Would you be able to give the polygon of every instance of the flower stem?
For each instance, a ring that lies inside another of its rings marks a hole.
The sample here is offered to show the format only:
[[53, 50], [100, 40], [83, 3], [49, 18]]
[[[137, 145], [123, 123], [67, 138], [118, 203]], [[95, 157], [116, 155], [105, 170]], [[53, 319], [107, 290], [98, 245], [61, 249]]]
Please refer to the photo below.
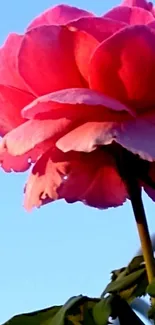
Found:
[[[141, 166], [141, 160], [135, 155], [123, 148], [116, 146], [115, 152], [116, 154], [116, 160], [119, 172], [123, 180], [125, 181], [129, 197], [131, 201], [132, 206], [138, 231], [141, 244], [142, 252], [146, 268], [147, 276], [150, 284], [155, 277], [155, 262], [152, 245], [150, 236], [146, 217], [141, 194], [141, 187], [139, 183], [139, 178], [140, 180], [142, 175]], [[154, 306], [155, 304], [155, 297], [151, 301]]]
[[142, 251], [144, 259], [146, 266], [146, 270], [148, 278], [148, 281], [150, 284], [155, 276], [155, 264], [153, 252], [152, 245], [149, 233], [146, 217], [143, 204], [141, 195], [141, 191], [137, 181], [135, 179], [134, 183], [130, 178], [130, 182], [128, 179], [127, 185], [130, 198], [135, 218], [138, 231], [141, 243]]

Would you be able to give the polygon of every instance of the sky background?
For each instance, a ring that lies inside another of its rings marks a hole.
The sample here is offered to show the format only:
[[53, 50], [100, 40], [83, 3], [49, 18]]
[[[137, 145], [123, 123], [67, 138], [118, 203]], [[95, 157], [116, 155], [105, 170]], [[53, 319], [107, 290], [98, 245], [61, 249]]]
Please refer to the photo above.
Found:
[[[55, 304], [62, 304], [71, 296], [81, 294], [98, 297], [109, 279], [110, 271], [126, 265], [139, 247], [139, 240], [131, 208], [129, 202], [120, 208], [100, 211], [86, 207], [81, 204], [69, 205], [63, 201], [45, 206], [28, 214], [22, 206], [23, 198], [23, 187], [28, 174], [6, 174], [0, 170], [1, 193], [0, 198], [0, 325], [14, 315], [48, 307]], [[62, 2], [57, 0], [22, 0], [6, 0], [0, 2], [0, 45], [11, 31], [22, 33], [29, 22], [37, 15], [49, 7]], [[71, 4], [100, 14], [120, 2], [114, 0], [85, 1], [81, 0], [68, 0], [63, 3]], [[155, 232], [155, 206], [144, 194], [144, 201], [151, 233]]]

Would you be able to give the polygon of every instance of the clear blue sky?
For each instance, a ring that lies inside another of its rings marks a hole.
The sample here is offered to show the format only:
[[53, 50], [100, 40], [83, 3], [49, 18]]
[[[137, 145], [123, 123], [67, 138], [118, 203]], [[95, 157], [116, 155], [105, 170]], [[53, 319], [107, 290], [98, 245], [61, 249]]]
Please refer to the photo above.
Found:
[[[109, 278], [109, 274], [111, 270], [122, 266], [130, 260], [139, 245], [139, 241], [130, 205], [129, 202], [120, 208], [103, 211], [88, 208], [81, 204], [68, 205], [63, 201], [46, 206], [38, 210], [33, 210], [29, 215], [22, 207], [23, 186], [27, 176], [26, 174], [6, 174], [0, 170], [1, 193], [0, 198], [0, 325], [15, 314], [43, 308], [51, 305], [64, 303], [69, 297], [80, 293], [92, 296], [96, 296], [100, 294]], [[61, 2], [50, 0], [5, 0], [0, 2], [0, 43], [2, 44], [8, 34], [13, 31], [22, 33], [31, 19], [47, 8]], [[117, 4], [117, 0], [88, 1], [78, 0], [67, 0], [66, 3], [85, 8], [99, 14]], [[144, 201], [152, 234], [155, 230], [155, 205], [144, 195]]]

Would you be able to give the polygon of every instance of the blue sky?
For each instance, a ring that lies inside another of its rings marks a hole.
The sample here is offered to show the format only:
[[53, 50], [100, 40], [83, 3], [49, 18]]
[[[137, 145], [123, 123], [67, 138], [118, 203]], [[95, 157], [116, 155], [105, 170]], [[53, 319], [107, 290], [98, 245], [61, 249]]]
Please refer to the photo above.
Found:
[[[80, 293], [92, 296], [98, 296], [106, 284], [111, 270], [125, 265], [132, 257], [139, 246], [139, 240], [129, 202], [120, 208], [103, 211], [88, 208], [81, 204], [68, 205], [64, 201], [48, 205], [38, 210], [27, 213], [22, 206], [23, 196], [23, 186], [28, 174], [6, 174], [0, 170], [1, 193], [0, 200], [0, 314], [0, 325], [15, 314], [43, 308], [51, 305], [64, 303], [69, 297]], [[21, 33], [32, 19], [41, 12], [51, 6], [62, 2], [50, 0], [22, 0], [5, 0], [0, 3], [0, 43], [2, 44], [8, 34], [13, 31]], [[115, 0], [109, 1], [98, 0], [90, 2], [86, 1], [83, 7], [83, 0], [68, 0], [63, 2], [90, 10], [100, 14], [119, 2]], [[147, 212], [149, 225], [152, 233], [155, 229], [155, 207], [151, 200], [144, 196], [145, 207]]]

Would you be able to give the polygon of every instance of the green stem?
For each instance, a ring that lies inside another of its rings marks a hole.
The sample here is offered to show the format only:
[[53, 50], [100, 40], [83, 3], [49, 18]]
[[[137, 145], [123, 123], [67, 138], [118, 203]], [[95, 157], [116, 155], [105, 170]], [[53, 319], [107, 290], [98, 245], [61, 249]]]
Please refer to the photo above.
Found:
[[127, 188], [128, 186], [128, 190], [130, 197], [132, 206], [135, 218], [138, 231], [141, 243], [142, 251], [144, 259], [146, 266], [146, 270], [148, 278], [148, 281], [150, 284], [155, 276], [155, 264], [152, 246], [151, 240], [147, 223], [146, 217], [142, 200], [140, 187], [138, 186], [138, 182], [135, 181], [133, 185], [133, 182], [128, 181]]
[[[142, 200], [141, 193], [141, 187], [139, 183], [139, 179], [144, 176], [143, 173], [143, 168], [141, 171], [142, 161], [138, 157], [125, 149], [121, 148], [117, 145], [115, 145], [116, 160], [119, 172], [123, 180], [125, 181], [132, 206], [139, 235], [141, 243], [142, 252], [145, 263], [148, 280], [149, 283], [151, 283], [155, 276], [155, 263], [152, 245], [150, 236], [146, 217]], [[155, 297], [151, 300], [153, 305], [155, 305]]]
[[118, 169], [123, 180], [125, 181], [132, 206], [139, 235], [141, 243], [142, 251], [146, 267], [146, 270], [148, 278], [148, 281], [150, 284], [155, 276], [155, 262], [154, 258], [152, 245], [148, 227], [144, 208], [141, 195], [141, 187], [139, 184], [139, 180], [143, 174], [143, 169], [141, 170], [142, 163], [143, 161], [135, 155], [123, 148], [115, 144], [116, 163], [117, 162]]
[[[135, 178], [134, 182], [131, 178], [127, 181], [127, 185], [128, 191], [130, 197], [133, 210], [137, 227], [141, 244], [142, 252], [145, 263], [146, 271], [148, 279], [148, 283], [152, 282], [155, 276], [155, 263], [152, 245], [148, 227], [146, 216], [142, 200], [141, 194], [141, 190], [139, 186], [138, 182]], [[151, 298], [151, 304], [155, 306], [155, 298]]]

